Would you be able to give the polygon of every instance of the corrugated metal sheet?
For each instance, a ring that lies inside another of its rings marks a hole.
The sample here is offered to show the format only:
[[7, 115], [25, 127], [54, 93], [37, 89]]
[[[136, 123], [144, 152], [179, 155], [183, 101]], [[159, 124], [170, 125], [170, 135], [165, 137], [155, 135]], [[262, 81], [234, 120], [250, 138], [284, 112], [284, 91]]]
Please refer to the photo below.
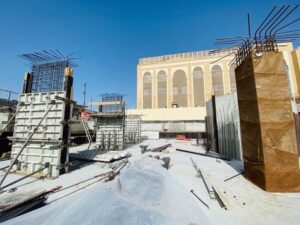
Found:
[[[224, 156], [234, 159], [242, 160], [242, 149], [241, 144], [240, 125], [239, 114], [237, 102], [237, 97], [236, 92], [232, 94], [222, 96], [215, 97], [217, 124], [217, 128], [219, 153]], [[217, 149], [215, 147], [216, 143], [214, 139], [213, 117], [212, 113], [213, 113], [211, 100], [207, 106], [208, 128], [207, 132], [211, 140], [210, 147], [213, 150]]]

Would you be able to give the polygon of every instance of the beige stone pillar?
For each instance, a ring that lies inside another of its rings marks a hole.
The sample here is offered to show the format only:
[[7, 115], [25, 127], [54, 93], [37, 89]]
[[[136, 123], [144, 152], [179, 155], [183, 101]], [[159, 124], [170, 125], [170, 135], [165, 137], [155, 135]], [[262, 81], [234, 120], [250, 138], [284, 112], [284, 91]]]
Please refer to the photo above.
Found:
[[170, 108], [171, 108], [171, 106], [173, 99], [173, 92], [172, 85], [173, 87], [172, 76], [172, 72], [171, 67], [168, 67], [167, 72], [167, 107]]
[[227, 61], [226, 61], [222, 63], [223, 69], [222, 68], [223, 82], [224, 90], [224, 94], [230, 93], [231, 91], [230, 83], [229, 74], [229, 70], [228, 66]]
[[191, 66], [189, 65], [187, 69], [187, 102], [188, 107], [192, 107], [194, 106], [192, 96], [193, 96], [192, 87], [192, 81]]
[[138, 109], [142, 109], [143, 107], [143, 78], [141, 68], [138, 64], [137, 69], [137, 107]]
[[157, 76], [156, 71], [158, 70], [154, 69], [152, 71], [152, 108], [157, 108]]
[[205, 63], [204, 65], [204, 69], [203, 73], [204, 71], [205, 87], [205, 100], [207, 101], [211, 99], [212, 93], [212, 83], [211, 74], [210, 65], [209, 63]]
[[298, 96], [299, 90], [297, 84], [297, 80], [295, 72], [295, 68], [296, 64], [294, 65], [291, 51], [286, 51], [282, 53], [285, 59], [286, 65], [287, 63], [289, 76], [290, 88], [293, 90], [289, 90], [292, 92], [293, 97]]
[[300, 65], [299, 67], [300, 61], [300, 52], [297, 48], [296, 50], [292, 51], [292, 60], [293, 64], [292, 62], [294, 68], [293, 72], [295, 76], [295, 81], [296, 97], [300, 96], [300, 90], [299, 92], [300, 86]]

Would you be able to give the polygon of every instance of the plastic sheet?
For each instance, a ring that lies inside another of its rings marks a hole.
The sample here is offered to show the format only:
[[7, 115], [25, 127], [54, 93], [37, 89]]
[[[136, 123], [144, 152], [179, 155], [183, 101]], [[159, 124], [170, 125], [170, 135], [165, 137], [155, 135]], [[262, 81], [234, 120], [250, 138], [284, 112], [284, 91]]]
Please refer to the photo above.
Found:
[[210, 224], [207, 218], [202, 211], [200, 206], [190, 193], [171, 176], [169, 175], [167, 170], [162, 167], [162, 161], [147, 157], [145, 157], [123, 170], [120, 177], [109, 183], [105, 184], [98, 184], [83, 192], [74, 194], [64, 199], [9, 221], [5, 224], [28, 224], [51, 225], [81, 224], [126, 225], [132, 224], [143, 225], [149, 225], [153, 224], [160, 225], [191, 225]]

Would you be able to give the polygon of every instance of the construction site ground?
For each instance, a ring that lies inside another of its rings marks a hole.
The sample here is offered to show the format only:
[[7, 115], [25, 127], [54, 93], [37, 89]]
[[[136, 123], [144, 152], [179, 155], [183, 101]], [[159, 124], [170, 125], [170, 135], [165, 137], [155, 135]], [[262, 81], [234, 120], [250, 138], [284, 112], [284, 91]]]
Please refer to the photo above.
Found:
[[[242, 225], [281, 224], [300, 224], [300, 193], [274, 193], [266, 192], [256, 186], [246, 179], [242, 174], [226, 181], [225, 180], [234, 176], [242, 172], [243, 166], [241, 162], [237, 160], [232, 160], [228, 161], [204, 156], [176, 151], [176, 149], [182, 149], [201, 153], [205, 153], [205, 146], [195, 146], [195, 140], [188, 141], [170, 140], [159, 139], [161, 140], [145, 140], [141, 143], [128, 146], [126, 150], [131, 154], [128, 165], [122, 169], [121, 174], [143, 158], [150, 155], [164, 157], [170, 157], [170, 167], [167, 173], [180, 184], [180, 192], [188, 197], [184, 200], [180, 199], [180, 207], [186, 208], [190, 207], [192, 200], [198, 209], [193, 208], [193, 213], [198, 213], [202, 219], [192, 224], [203, 224], [203, 221], [208, 221], [212, 224], [244, 224]], [[0, 195], [0, 203], [5, 196], [13, 198], [19, 194], [28, 195], [46, 189], [50, 189], [59, 185], [71, 188], [49, 195], [47, 202], [51, 204], [35, 210], [11, 220], [6, 221], [4, 224], [26, 224], [26, 221], [33, 219], [31, 224], [35, 224], [35, 219], [40, 212], [47, 210], [47, 207], [54, 207], [59, 208], [64, 201], [74, 201], [84, 194], [92, 191], [96, 199], [97, 197], [95, 186], [100, 187], [108, 184], [101, 181], [95, 183], [99, 174], [110, 171], [109, 163], [80, 161], [76, 160], [71, 162], [72, 166], [70, 172], [62, 175], [55, 179], [40, 179], [33, 177], [27, 178], [5, 189], [7, 191]], [[199, 177], [192, 163], [191, 158], [197, 165], [201, 169], [203, 176], [209, 187], [213, 186], [223, 201], [227, 209], [221, 207], [217, 200], [211, 199], [203, 182], [202, 178]], [[140, 145], [148, 145], [148, 148], [153, 148], [161, 146], [167, 144], [173, 144], [161, 152], [151, 152], [141, 153]], [[86, 212], [95, 211], [99, 206], [99, 212], [108, 202], [104, 202], [96, 207], [88, 204], [82, 205]], [[3, 185], [7, 184], [22, 177], [23, 176], [11, 172], [8, 176]], [[75, 152], [81, 149], [85, 150], [88, 145], [83, 145], [70, 148], [70, 152]], [[9, 165], [10, 160], [0, 162], [0, 168]], [[190, 192], [192, 190], [205, 203], [209, 206], [207, 207]], [[175, 213], [181, 213], [176, 210], [177, 206], [173, 204], [170, 208]], [[119, 224], [130, 224], [121, 221], [129, 218], [119, 218]], [[0, 171], [0, 176], [4, 175], [4, 171]], [[90, 178], [91, 179], [80, 184], [80, 182]], [[148, 196], [155, 198], [155, 193]], [[96, 148], [92, 144], [91, 149]], [[146, 197], [146, 201], [152, 201]], [[85, 188], [87, 184], [92, 184]], [[172, 185], [167, 187], [172, 189]], [[64, 213], [62, 208], [60, 213]], [[108, 211], [113, 209], [107, 208]]]

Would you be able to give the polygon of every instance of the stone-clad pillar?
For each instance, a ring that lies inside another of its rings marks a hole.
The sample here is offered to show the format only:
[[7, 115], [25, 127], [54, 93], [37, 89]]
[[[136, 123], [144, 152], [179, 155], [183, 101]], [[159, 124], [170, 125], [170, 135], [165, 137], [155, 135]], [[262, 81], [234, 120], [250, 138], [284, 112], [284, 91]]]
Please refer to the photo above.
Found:
[[300, 181], [299, 158], [296, 141], [295, 126], [288, 89], [288, 84], [282, 52], [266, 52], [260, 57], [256, 57], [255, 54], [249, 56], [235, 69], [237, 87], [238, 103], [240, 115], [241, 134], [244, 164], [244, 175], [254, 183], [263, 189], [268, 191], [281, 192], [300, 192]]

